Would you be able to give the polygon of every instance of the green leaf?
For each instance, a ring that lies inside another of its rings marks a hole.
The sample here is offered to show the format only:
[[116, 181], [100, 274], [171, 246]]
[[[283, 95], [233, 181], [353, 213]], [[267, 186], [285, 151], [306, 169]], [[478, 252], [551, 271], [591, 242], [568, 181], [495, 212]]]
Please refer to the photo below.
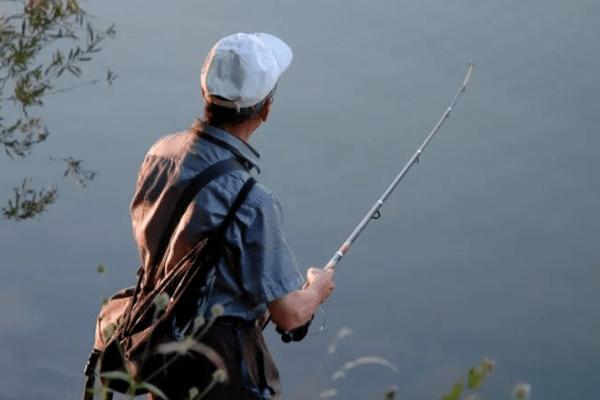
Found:
[[485, 374], [481, 373], [477, 368], [471, 368], [468, 372], [468, 374], [467, 385], [469, 389], [475, 389], [481, 386], [485, 378]]
[[486, 357], [480, 364], [472, 368], [468, 372], [467, 385], [469, 389], [475, 389], [480, 387], [488, 376], [493, 370], [494, 366], [494, 362]]
[[441, 400], [459, 400], [463, 390], [464, 384], [462, 380], [455, 383], [450, 393], [442, 396]]

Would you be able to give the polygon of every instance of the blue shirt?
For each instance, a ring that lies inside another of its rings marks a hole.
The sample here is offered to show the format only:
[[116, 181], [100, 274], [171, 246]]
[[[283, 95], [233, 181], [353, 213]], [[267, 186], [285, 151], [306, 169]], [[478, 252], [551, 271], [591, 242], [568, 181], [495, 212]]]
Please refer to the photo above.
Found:
[[[259, 182], [254, 187], [226, 232], [227, 250], [218, 267], [214, 287], [208, 302], [206, 317], [210, 317], [210, 308], [217, 303], [224, 307], [225, 315], [237, 317], [250, 321], [254, 320], [263, 314], [268, 303], [298, 289], [303, 283], [295, 258], [286, 240], [282, 227], [282, 210], [279, 202], [272, 192]], [[157, 250], [162, 231], [168, 224], [182, 189], [187, 182], [211, 164], [235, 156], [244, 160], [248, 166], [258, 170], [258, 153], [251, 146], [228, 132], [196, 120], [188, 130], [160, 138], [148, 151], [139, 172], [136, 191], [131, 204], [131, 214], [134, 237], [138, 247], [143, 266], [147, 267]], [[177, 226], [165, 255], [167, 267], [175, 264], [188, 252], [202, 235], [216, 226], [222, 221], [242, 185], [251, 176], [247, 170], [237, 170], [220, 176], [200, 190]], [[199, 135], [209, 135], [228, 144], [228, 149], [207, 140], [200, 139]]]

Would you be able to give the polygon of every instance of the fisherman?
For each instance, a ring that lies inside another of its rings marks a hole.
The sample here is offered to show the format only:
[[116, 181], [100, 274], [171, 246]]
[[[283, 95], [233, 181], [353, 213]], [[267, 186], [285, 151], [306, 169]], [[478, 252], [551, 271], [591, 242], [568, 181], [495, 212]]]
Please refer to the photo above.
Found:
[[[203, 118], [195, 120], [187, 130], [160, 138], [149, 150], [140, 169], [136, 191], [130, 208], [134, 235], [144, 267], [148, 267], [157, 250], [160, 234], [169, 220], [184, 184], [208, 167], [224, 159], [235, 157], [248, 168], [218, 176], [199, 192], [177, 226], [166, 254], [166, 265], [174, 265], [191, 249], [202, 235], [214, 228], [222, 221], [238, 192], [253, 171], [260, 172], [258, 164], [259, 154], [248, 142], [255, 131], [269, 118], [279, 78], [292, 62], [292, 51], [281, 39], [266, 33], [236, 33], [220, 40], [212, 47], [203, 64], [201, 75], [201, 88], [205, 106]], [[278, 371], [264, 342], [261, 323], [266, 314], [280, 330], [289, 331], [306, 323], [334, 289], [332, 270], [309, 268], [304, 280], [282, 229], [282, 212], [280, 204], [273, 192], [258, 183], [252, 189], [225, 234], [226, 252], [218, 266], [214, 285], [201, 318], [210, 319], [215, 310], [221, 310], [222, 314], [201, 341], [213, 349], [224, 359], [228, 380], [213, 387], [205, 399], [271, 399], [282, 398]], [[186, 373], [170, 374], [160, 389], [172, 400], [189, 398], [190, 393], [200, 393], [211, 383], [214, 366], [203, 356], [192, 352], [181, 357]]]

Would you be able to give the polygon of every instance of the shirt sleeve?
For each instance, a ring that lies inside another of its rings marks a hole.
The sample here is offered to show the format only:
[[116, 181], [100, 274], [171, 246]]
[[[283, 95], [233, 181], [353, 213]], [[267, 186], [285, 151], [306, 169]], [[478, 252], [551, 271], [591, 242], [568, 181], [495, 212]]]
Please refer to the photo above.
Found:
[[254, 216], [251, 221], [240, 230], [239, 257], [239, 263], [242, 287], [251, 300], [257, 303], [268, 303], [300, 288], [303, 283], [303, 278], [298, 269], [297, 262], [283, 232], [282, 210], [279, 202], [274, 195], [263, 187], [256, 187], [255, 191], [259, 192], [253, 205]]

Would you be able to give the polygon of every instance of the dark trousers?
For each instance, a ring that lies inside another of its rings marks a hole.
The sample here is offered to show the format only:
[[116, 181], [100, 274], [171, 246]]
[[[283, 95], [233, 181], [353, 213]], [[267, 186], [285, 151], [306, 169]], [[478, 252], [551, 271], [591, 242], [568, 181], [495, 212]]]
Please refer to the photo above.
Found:
[[[225, 364], [228, 380], [223, 383], [216, 383], [203, 400], [238, 399], [243, 400], [281, 399], [281, 392], [278, 371], [264, 341], [260, 327], [256, 324], [245, 323], [239, 320], [225, 317], [218, 319], [207, 333], [199, 341], [216, 351], [222, 358]], [[167, 374], [156, 385], [172, 400], [184, 400], [189, 398], [190, 390], [201, 393], [210, 385], [216, 368], [204, 355], [191, 351], [178, 357], [168, 369]], [[159, 400], [156, 396], [150, 395], [149, 398]]]

